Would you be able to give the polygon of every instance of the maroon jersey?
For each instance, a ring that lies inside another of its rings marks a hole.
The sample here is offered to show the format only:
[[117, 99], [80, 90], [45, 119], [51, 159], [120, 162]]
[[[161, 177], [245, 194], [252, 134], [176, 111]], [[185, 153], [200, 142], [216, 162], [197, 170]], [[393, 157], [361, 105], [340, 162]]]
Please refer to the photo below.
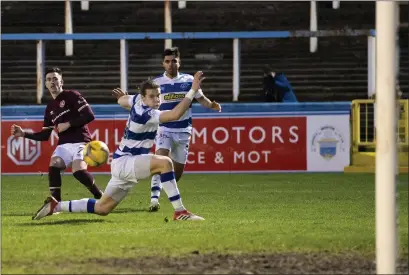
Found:
[[65, 132], [58, 133], [59, 139], [58, 144], [86, 142], [91, 141], [91, 136], [87, 124], [81, 125], [82, 123], [78, 125], [73, 125], [73, 121], [78, 120], [78, 117], [82, 116], [86, 118], [85, 120], [89, 122], [94, 119], [93, 113], [87, 102], [79, 92], [71, 90], [64, 90], [54, 99], [47, 105], [44, 116], [44, 127], [57, 126], [59, 123], [70, 122], [71, 126]]

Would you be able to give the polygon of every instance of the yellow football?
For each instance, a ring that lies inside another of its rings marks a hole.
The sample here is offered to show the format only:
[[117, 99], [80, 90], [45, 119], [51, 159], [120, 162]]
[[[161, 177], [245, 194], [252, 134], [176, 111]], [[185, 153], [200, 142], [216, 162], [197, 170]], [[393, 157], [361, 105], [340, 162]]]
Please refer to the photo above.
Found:
[[90, 142], [85, 146], [85, 147], [83, 151], [84, 160], [87, 164], [87, 165], [92, 167], [96, 167], [100, 166], [104, 164], [108, 161], [109, 153], [109, 149], [107, 145], [103, 142], [101, 141], [95, 140]]

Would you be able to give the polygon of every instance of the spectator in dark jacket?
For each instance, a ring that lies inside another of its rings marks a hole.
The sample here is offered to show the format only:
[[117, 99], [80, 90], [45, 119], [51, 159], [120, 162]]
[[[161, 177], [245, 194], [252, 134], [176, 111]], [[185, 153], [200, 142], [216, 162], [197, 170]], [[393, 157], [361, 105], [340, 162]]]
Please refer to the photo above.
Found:
[[263, 86], [264, 101], [269, 102], [298, 102], [290, 83], [286, 77], [283, 73], [278, 73], [274, 72], [267, 66], [264, 71], [264, 88]]

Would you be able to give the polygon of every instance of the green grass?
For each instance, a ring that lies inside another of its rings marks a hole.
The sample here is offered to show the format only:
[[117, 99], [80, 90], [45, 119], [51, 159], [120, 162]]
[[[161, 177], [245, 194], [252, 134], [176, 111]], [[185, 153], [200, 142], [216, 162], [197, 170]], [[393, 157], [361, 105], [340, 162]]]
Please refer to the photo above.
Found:
[[[63, 262], [73, 262], [90, 258], [121, 258], [154, 255], [178, 256], [196, 251], [201, 253], [302, 252], [352, 252], [373, 257], [375, 249], [375, 198], [374, 176], [362, 174], [273, 174], [269, 175], [185, 175], [179, 185], [185, 207], [207, 219], [203, 222], [172, 222], [172, 207], [162, 192], [161, 210], [155, 214], [146, 212], [150, 197], [149, 182], [145, 180], [138, 184], [114, 212], [105, 217], [88, 214], [76, 214], [66, 213], [46, 218], [40, 221], [32, 221], [31, 216], [41, 205], [48, 193], [47, 176], [2, 176], [2, 273], [32, 273], [89, 272], [85, 266], [80, 270], [61, 270]], [[408, 176], [399, 176], [398, 195], [400, 256], [408, 257]], [[70, 175], [63, 175], [63, 200], [89, 198], [89, 193]], [[96, 176], [97, 183], [104, 188], [109, 176]], [[169, 218], [168, 224], [164, 220], [165, 216]]]

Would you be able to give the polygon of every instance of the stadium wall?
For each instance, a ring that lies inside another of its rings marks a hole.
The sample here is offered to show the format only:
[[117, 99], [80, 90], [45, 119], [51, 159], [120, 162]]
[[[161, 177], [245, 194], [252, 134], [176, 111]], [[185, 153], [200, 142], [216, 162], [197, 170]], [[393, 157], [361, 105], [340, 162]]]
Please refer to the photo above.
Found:
[[[223, 111], [218, 114], [197, 104], [192, 105], [194, 128], [186, 171], [190, 173], [262, 173], [285, 172], [342, 172], [350, 163], [350, 102], [339, 102], [335, 103], [255, 103], [223, 104]], [[43, 143], [11, 136], [9, 129], [12, 124], [17, 124], [29, 131], [39, 131], [43, 125], [44, 104], [34, 106], [10, 106], [2, 107], [2, 141], [1, 164], [2, 174], [33, 174], [47, 172], [49, 159], [58, 142], [58, 135], [53, 132], [49, 141]], [[128, 113], [117, 105], [92, 105], [97, 120], [89, 124], [93, 138], [103, 141], [109, 146], [111, 153], [115, 150], [121, 139]], [[110, 173], [109, 163], [103, 166], [89, 169], [95, 173]]]

